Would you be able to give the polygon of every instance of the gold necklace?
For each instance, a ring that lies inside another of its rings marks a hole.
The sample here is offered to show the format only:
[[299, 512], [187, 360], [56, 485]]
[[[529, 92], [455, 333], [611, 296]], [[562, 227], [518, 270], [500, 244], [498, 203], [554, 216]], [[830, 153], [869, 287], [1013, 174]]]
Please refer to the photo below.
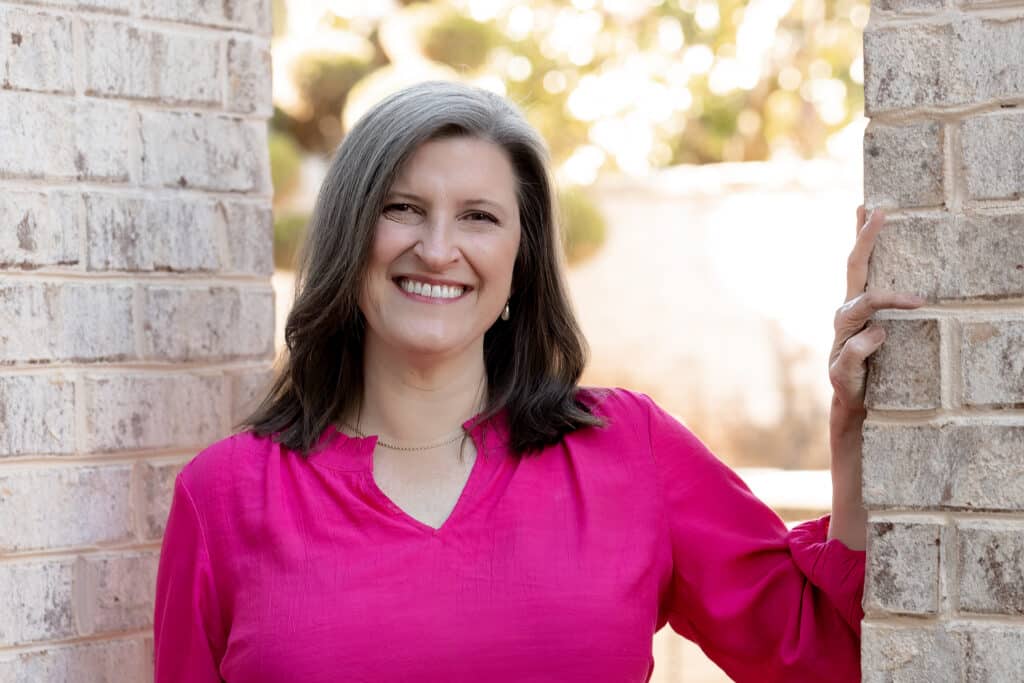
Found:
[[[461, 427], [458, 431], [448, 436], [442, 437], [437, 441], [420, 446], [401, 446], [377, 437], [377, 444], [390, 449], [400, 451], [414, 451], [429, 450], [441, 447], [452, 443], [465, 436], [465, 431]], [[358, 429], [346, 423], [342, 423], [343, 426], [362, 438], [368, 437]]]

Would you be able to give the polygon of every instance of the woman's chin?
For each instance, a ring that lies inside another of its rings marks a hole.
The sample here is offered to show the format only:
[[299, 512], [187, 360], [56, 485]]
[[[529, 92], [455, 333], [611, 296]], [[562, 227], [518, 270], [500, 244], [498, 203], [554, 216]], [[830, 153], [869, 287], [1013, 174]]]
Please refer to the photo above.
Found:
[[418, 334], [413, 336], [406, 336], [396, 342], [396, 347], [403, 353], [410, 356], [439, 357], [450, 357], [466, 350], [472, 346], [472, 341], [464, 338], [447, 335]]

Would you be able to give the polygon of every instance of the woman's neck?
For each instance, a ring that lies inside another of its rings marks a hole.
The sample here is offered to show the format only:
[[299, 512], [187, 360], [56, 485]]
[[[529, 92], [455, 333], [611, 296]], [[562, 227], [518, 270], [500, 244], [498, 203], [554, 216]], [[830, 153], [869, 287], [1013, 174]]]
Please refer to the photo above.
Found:
[[[358, 430], [365, 434], [381, 434], [401, 442], [424, 443], [453, 432], [465, 421], [480, 411], [486, 398], [486, 375], [482, 344], [450, 358], [410, 358], [380, 344], [367, 343], [364, 354], [363, 399], [358, 414]], [[356, 426], [357, 416], [348, 417], [348, 424]]]

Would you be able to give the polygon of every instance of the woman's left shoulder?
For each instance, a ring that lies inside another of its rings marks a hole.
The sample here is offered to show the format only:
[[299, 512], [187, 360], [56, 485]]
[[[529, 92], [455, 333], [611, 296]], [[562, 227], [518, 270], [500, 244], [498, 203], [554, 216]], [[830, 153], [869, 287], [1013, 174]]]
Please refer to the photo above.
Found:
[[646, 431], [649, 412], [652, 402], [650, 398], [642, 393], [619, 387], [580, 386], [577, 391], [576, 399], [593, 414], [603, 420], [606, 428], [618, 429], [630, 425]]
[[697, 447], [699, 438], [687, 428], [681, 419], [659, 405], [648, 395], [638, 391], [617, 387], [613, 388], [601, 387], [580, 387], [578, 396], [578, 400], [603, 421], [607, 431], [618, 436], [626, 436], [643, 439], [652, 443], [666, 439], [684, 442], [691, 447]]
[[601, 411], [616, 414], [635, 412], [640, 413], [645, 413], [652, 400], [645, 394], [632, 390], [620, 387], [580, 386], [577, 390], [576, 396], [578, 400], [592, 410]]

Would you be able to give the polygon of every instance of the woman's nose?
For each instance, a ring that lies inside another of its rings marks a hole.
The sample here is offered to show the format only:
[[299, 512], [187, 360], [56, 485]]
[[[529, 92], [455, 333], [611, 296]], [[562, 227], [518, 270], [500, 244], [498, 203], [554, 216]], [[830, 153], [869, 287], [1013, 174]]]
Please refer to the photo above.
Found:
[[454, 219], [442, 216], [436, 216], [424, 221], [419, 240], [413, 250], [427, 266], [436, 270], [440, 270], [458, 260], [460, 254], [455, 238]]

